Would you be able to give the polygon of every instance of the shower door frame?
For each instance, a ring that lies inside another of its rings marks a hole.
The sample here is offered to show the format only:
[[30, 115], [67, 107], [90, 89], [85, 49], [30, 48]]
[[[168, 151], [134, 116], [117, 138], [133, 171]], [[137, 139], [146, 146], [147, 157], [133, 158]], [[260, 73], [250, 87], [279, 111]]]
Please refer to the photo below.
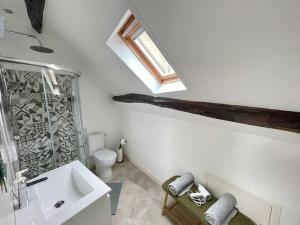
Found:
[[[86, 165], [86, 153], [84, 131], [82, 123], [82, 115], [80, 98], [79, 93], [79, 78], [82, 74], [78, 71], [67, 67], [46, 63], [14, 58], [8, 57], [4, 57], [0, 56], [0, 67], [4, 69], [5, 67], [3, 64], [7, 63], [39, 67], [53, 70], [55, 74], [59, 74], [60, 72], [67, 76], [70, 76], [70, 79], [72, 79], [72, 93], [75, 93], [77, 103], [73, 105], [74, 109], [74, 119], [76, 123], [75, 126], [77, 134], [78, 140], [78, 154], [80, 161]], [[55, 151], [53, 141], [54, 141], [52, 136], [51, 140], [54, 153]], [[45, 84], [43, 83], [44, 92], [46, 92]], [[9, 132], [8, 136], [12, 136], [12, 132]], [[11, 154], [10, 150], [11, 146], [7, 146], [10, 153]], [[41, 74], [43, 82], [44, 83], [44, 76]], [[48, 116], [50, 114], [47, 112]], [[16, 168], [13, 169], [17, 170]], [[11, 131], [11, 129], [8, 130]]]
[[7, 62], [19, 64], [35, 66], [44, 67], [55, 71], [59, 71], [63, 72], [68, 73], [69, 76], [75, 76], [79, 77], [82, 76], [81, 72], [77, 70], [72, 69], [68, 67], [61, 66], [53, 64], [40, 62], [33, 61], [21, 59], [9, 57], [6, 57], [0, 56], [0, 65], [2, 61], [3, 62]]
[[7, 164], [7, 168], [5, 168], [10, 170], [5, 172], [10, 173], [5, 175], [8, 180], [8, 185], [12, 187], [12, 183], [15, 178], [15, 173], [17, 169], [13, 163], [14, 159], [13, 154], [11, 143], [13, 141], [14, 141], [12, 132], [9, 121], [9, 109], [7, 100], [5, 95], [6, 95], [7, 88], [4, 79], [4, 75], [3, 77], [4, 70], [1, 64], [0, 65], [0, 117], [0, 123], [1, 129], [0, 127], [1, 134], [0, 136], [2, 143], [1, 143], [3, 147], [5, 160]]

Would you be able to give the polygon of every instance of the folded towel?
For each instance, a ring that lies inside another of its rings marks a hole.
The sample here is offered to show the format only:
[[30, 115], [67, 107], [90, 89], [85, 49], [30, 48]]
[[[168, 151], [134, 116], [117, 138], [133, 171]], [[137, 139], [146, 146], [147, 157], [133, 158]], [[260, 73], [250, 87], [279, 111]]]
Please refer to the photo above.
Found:
[[194, 183], [193, 182], [191, 183], [182, 190], [178, 195], [178, 196], [182, 196], [183, 195], [190, 190]]
[[206, 187], [204, 187], [200, 184], [198, 184], [198, 190], [200, 193], [202, 197], [206, 199], [206, 201], [209, 201], [211, 198], [211, 194], [204, 188]]
[[169, 186], [169, 191], [175, 196], [179, 195], [185, 188], [194, 182], [194, 176], [190, 173], [188, 172], [186, 173], [180, 177], [177, 178], [167, 186]]
[[225, 220], [222, 225], [228, 225], [232, 218], [237, 214], [238, 211], [235, 207], [229, 214]]
[[205, 213], [205, 218], [208, 222], [209, 224], [214, 225], [221, 225], [225, 222], [226, 222], [227, 217], [231, 214], [236, 205], [237, 202], [235, 198], [232, 194], [226, 193], [220, 197]]

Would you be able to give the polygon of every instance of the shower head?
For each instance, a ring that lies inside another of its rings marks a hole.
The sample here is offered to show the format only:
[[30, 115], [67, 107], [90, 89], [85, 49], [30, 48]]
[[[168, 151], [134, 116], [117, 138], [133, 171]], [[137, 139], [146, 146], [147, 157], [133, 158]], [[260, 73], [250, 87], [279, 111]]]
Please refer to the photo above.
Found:
[[43, 46], [41, 41], [37, 36], [30, 34], [20, 32], [7, 29], [5, 31], [7, 32], [16, 34], [21, 35], [32, 38], [38, 41], [39, 45], [36, 45], [30, 46], [30, 49], [41, 53], [53, 53], [54, 51], [54, 50]]
[[55, 51], [53, 49], [41, 46], [30, 46], [30, 49], [34, 51], [36, 51], [42, 53], [52, 53]]
[[8, 14], [13, 14], [14, 12], [14, 11], [8, 8], [2, 8], [2, 10]]

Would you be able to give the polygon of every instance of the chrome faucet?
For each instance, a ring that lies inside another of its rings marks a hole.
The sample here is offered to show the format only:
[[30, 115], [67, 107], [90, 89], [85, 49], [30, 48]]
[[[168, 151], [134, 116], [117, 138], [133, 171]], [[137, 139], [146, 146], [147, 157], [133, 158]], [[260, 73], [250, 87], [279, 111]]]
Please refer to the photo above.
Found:
[[17, 195], [15, 192], [13, 193], [18, 204], [16, 205], [15, 206], [16, 209], [21, 209], [27, 206], [28, 206], [28, 197], [26, 181], [26, 177], [25, 177], [21, 175], [29, 170], [27, 169], [20, 171], [16, 173], [16, 178], [14, 181], [15, 186], [16, 184], [17, 190]]

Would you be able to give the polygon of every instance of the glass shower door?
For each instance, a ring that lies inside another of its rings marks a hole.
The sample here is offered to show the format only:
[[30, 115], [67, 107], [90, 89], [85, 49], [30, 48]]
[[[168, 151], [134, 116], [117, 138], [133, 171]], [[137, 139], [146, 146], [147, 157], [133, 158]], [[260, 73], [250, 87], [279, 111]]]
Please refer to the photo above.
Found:
[[36, 71], [6, 70], [5, 77], [9, 93], [10, 115], [10, 121], [14, 137], [14, 140], [17, 146], [18, 157], [20, 169], [28, 168], [28, 172], [25, 174], [28, 178], [32, 178], [57, 167], [53, 156], [54, 152], [52, 147], [52, 143], [47, 110], [47, 100], [44, 94], [44, 89], [42, 81], [42, 75]]
[[0, 150], [0, 161], [1, 169], [3, 169], [1, 176], [0, 185], [0, 201], [3, 206], [5, 206], [3, 212], [0, 212], [1, 216], [0, 220], [7, 223], [11, 224], [15, 224], [13, 202], [12, 198], [13, 182], [15, 179], [15, 174], [16, 170], [14, 162], [15, 156], [13, 155], [14, 151], [12, 143], [12, 132], [10, 128], [9, 119], [9, 115], [8, 94], [6, 84], [4, 80], [4, 71], [1, 64], [0, 67], [0, 145], [1, 143]]
[[50, 127], [51, 137], [53, 139], [53, 143], [54, 155], [57, 166], [61, 166], [74, 160], [81, 159], [80, 149], [81, 145], [81, 137], [79, 134], [81, 131], [81, 122], [80, 118], [76, 118], [77, 114], [77, 95], [78, 93], [75, 89], [76, 85], [74, 84], [78, 78], [71, 78], [70, 76], [59, 74], [55, 74], [55, 76], [57, 83], [56, 87], [58, 90], [55, 95], [44, 78], [44, 80], [46, 95], [47, 95], [49, 120], [51, 121]]
[[42, 68], [38, 67], [22, 68], [15, 69], [6, 69], [4, 73], [4, 78], [9, 94], [9, 100], [10, 126], [13, 132], [14, 141], [17, 146], [18, 159], [20, 169], [29, 169], [25, 175], [29, 178], [33, 178], [41, 174], [77, 159], [80, 159], [85, 165], [85, 155], [82, 132], [78, 91], [78, 77], [61, 74], [54, 74], [58, 83], [56, 87], [59, 91], [59, 95], [54, 94], [50, 88], [49, 83], [41, 72]]
[[80, 161], [85, 165], [87, 165], [87, 161], [86, 142], [87, 134], [85, 129], [83, 129], [82, 123], [81, 110], [81, 106], [79, 92], [79, 79], [78, 77], [72, 80], [72, 81], [73, 103], [73, 116], [75, 121], [75, 125], [77, 130], [78, 143], [79, 157]]
[[[0, 67], [0, 145], [1, 143], [0, 150], [0, 164], [5, 171], [2, 175], [6, 176], [7, 183], [1, 185], [0, 181], [0, 189], [2, 192], [6, 192], [9, 188], [13, 186], [13, 181], [15, 177], [15, 173], [16, 169], [14, 165], [14, 161], [16, 157], [14, 157], [13, 145], [12, 141], [13, 139], [12, 130], [10, 129], [9, 118], [9, 112], [8, 95], [7, 88], [6, 84], [4, 80], [4, 71], [1, 64]], [[0, 195], [2, 194], [0, 190]], [[5, 191], [3, 191], [4, 187]]]

